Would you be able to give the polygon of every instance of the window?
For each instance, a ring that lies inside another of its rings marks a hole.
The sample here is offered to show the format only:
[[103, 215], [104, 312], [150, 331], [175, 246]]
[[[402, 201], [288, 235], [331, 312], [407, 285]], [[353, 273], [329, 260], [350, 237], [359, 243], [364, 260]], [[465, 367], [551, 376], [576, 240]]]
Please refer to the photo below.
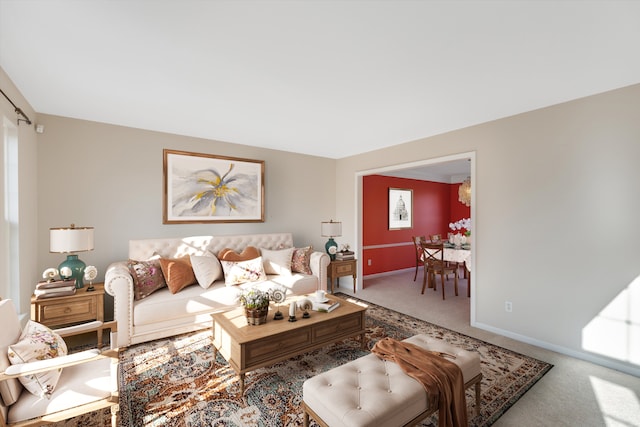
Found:
[[0, 226], [0, 244], [2, 248], [0, 252], [0, 297], [13, 299], [16, 306], [20, 306], [18, 247], [18, 158], [17, 127], [6, 118], [2, 118], [2, 134], [1, 138], [0, 163], [2, 167], [0, 175], [0, 185], [3, 190], [3, 196], [0, 202], [0, 206], [2, 214], [2, 222]]

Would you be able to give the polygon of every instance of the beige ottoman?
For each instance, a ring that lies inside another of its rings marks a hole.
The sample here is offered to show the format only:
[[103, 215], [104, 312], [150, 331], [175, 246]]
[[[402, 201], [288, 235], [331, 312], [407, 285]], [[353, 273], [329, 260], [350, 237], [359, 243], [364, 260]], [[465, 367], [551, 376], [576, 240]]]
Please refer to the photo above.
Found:
[[[310, 416], [322, 426], [331, 427], [399, 426], [412, 425], [432, 414], [437, 408], [428, 407], [426, 391], [418, 381], [405, 374], [397, 364], [379, 359], [376, 355], [370, 354], [306, 380], [303, 385], [303, 395], [304, 427], [308, 426]], [[480, 386], [482, 378], [479, 355], [450, 345], [441, 340], [432, 338], [426, 335], [417, 335], [403, 341], [415, 344], [430, 350], [454, 355], [456, 359], [450, 359], [461, 368], [466, 389], [475, 385], [475, 413], [479, 414], [481, 397]]]

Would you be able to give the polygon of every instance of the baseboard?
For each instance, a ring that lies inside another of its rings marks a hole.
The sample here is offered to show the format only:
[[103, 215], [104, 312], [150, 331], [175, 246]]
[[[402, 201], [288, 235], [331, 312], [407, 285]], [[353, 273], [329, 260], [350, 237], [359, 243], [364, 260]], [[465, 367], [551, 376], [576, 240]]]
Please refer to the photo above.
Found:
[[402, 273], [407, 272], [415, 271], [415, 267], [411, 267], [413, 268], [408, 268], [404, 269], [396, 270], [385, 272], [370, 274], [364, 276], [363, 280], [394, 275]]
[[539, 340], [526, 336], [491, 326], [486, 324], [474, 322], [471, 326], [513, 339], [522, 342], [562, 354], [622, 372], [633, 376], [640, 377], [640, 368], [635, 367], [606, 358], [560, 346], [544, 341]]

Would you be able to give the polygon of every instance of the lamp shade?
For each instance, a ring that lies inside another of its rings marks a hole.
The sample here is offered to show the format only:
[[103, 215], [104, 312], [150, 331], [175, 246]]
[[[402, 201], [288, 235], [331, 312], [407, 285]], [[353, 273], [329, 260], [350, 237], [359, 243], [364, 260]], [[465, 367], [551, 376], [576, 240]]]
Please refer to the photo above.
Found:
[[321, 233], [322, 237], [337, 237], [341, 236], [341, 222], [335, 222], [331, 220], [328, 222], [321, 222]]
[[70, 228], [50, 228], [50, 252], [55, 253], [69, 253], [89, 251], [94, 249], [94, 227], [76, 227], [72, 224]]

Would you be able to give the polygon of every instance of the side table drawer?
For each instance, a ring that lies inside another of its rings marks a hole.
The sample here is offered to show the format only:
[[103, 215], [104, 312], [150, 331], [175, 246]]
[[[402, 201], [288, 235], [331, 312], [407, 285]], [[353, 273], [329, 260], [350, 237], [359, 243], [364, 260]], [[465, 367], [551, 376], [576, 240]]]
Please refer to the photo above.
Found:
[[336, 273], [340, 275], [349, 275], [353, 274], [353, 265], [354, 264], [350, 263], [349, 264], [339, 265], [336, 268]]
[[60, 325], [97, 319], [97, 308], [95, 304], [95, 298], [89, 297], [87, 298], [76, 298], [71, 301], [65, 301], [64, 303], [50, 304], [42, 304], [40, 308], [40, 322], [47, 325]]

